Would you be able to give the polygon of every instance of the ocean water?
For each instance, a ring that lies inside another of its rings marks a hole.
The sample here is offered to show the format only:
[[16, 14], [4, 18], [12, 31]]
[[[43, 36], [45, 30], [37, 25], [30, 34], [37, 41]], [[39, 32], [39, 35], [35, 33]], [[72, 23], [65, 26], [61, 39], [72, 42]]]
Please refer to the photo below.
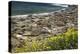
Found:
[[36, 13], [40, 13], [51, 12], [56, 11], [61, 9], [66, 8], [66, 6], [58, 5], [47, 3], [39, 3], [27, 2], [23, 2], [15, 1], [11, 1], [10, 4], [11, 8], [10, 6], [11, 10], [11, 16], [18, 15], [32, 14]]

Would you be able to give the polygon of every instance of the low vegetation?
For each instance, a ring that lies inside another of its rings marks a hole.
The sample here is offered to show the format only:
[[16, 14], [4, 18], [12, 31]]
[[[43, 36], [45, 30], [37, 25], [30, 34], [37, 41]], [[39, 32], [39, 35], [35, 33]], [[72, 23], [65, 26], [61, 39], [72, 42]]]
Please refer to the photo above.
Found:
[[25, 40], [24, 45], [23, 47], [17, 47], [15, 48], [15, 52], [29, 52], [42, 51], [54, 50], [58, 50], [69, 49], [77, 49], [78, 47], [78, 33], [77, 29], [73, 28], [70, 28], [66, 30], [68, 31], [62, 34], [57, 35], [46, 38], [45, 38], [41, 40], [34, 40], [31, 42], [27, 42], [29, 41]]

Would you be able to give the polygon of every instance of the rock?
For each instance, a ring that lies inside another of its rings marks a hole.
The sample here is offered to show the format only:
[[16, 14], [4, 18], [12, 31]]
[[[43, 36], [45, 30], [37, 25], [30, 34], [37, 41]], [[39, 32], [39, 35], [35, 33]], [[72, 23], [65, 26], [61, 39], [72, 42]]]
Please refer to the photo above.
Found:
[[41, 30], [41, 34], [51, 33], [51, 30], [49, 28], [45, 27], [44, 26]]
[[16, 37], [20, 40], [25, 40], [27, 37], [22, 36], [24, 35], [17, 34]]
[[61, 34], [65, 32], [66, 30], [67, 32], [67, 28], [63, 26], [64, 27], [57, 27], [52, 29], [52, 33], [53, 35], [57, 34]]
[[31, 32], [29, 31], [25, 31], [23, 34], [23, 36], [26, 36], [31, 35]]

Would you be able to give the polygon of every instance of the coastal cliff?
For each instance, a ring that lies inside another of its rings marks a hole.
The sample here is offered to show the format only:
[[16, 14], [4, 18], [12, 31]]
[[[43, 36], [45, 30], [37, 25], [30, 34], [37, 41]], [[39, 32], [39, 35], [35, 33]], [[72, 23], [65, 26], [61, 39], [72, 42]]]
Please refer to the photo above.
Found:
[[[76, 28], [74, 29], [78, 30], [78, 21], [77, 23], [78, 19], [78, 15], [77, 17], [78, 13], [78, 11], [77, 7], [78, 9], [77, 5], [70, 5], [65, 9], [64, 9], [57, 11], [45, 13], [34, 14], [20, 15], [14, 16], [10, 16], [11, 20], [11, 31], [12, 37], [11, 35], [12, 41], [11, 39], [13, 48], [17, 46], [17, 47], [20, 46], [21, 46], [25, 43], [22, 43], [26, 40], [30, 42], [34, 40], [42, 40], [46, 38], [50, 38], [52, 36], [56, 36], [64, 33], [67, 32], [68, 27], [69, 28]], [[17, 42], [17, 44], [14, 43]]]

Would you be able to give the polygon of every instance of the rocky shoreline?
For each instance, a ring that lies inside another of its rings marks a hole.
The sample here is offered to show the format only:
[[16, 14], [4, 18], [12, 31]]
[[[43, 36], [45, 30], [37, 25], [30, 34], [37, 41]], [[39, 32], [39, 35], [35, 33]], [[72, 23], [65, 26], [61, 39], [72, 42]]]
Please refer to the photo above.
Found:
[[[12, 37], [11, 35], [12, 40], [10, 41], [12, 41], [12, 45], [15, 46], [20, 44], [21, 41], [23, 41], [27, 39], [27, 40], [31, 42], [31, 41], [35, 39], [35, 40], [38, 39], [40, 40], [44, 38], [48, 38], [48, 37], [64, 33], [68, 28], [72, 28], [73, 27], [77, 29], [78, 25], [77, 19], [78, 21], [78, 17], [77, 14], [78, 16], [77, 12], [78, 14], [77, 10], [78, 12], [77, 5], [75, 5], [71, 6], [73, 5], [70, 6], [64, 10], [60, 10], [55, 12], [45, 13], [35, 14], [23, 15], [13, 16], [9, 17], [11, 18], [11, 31]], [[15, 44], [13, 43], [18, 42], [19, 44]]]

